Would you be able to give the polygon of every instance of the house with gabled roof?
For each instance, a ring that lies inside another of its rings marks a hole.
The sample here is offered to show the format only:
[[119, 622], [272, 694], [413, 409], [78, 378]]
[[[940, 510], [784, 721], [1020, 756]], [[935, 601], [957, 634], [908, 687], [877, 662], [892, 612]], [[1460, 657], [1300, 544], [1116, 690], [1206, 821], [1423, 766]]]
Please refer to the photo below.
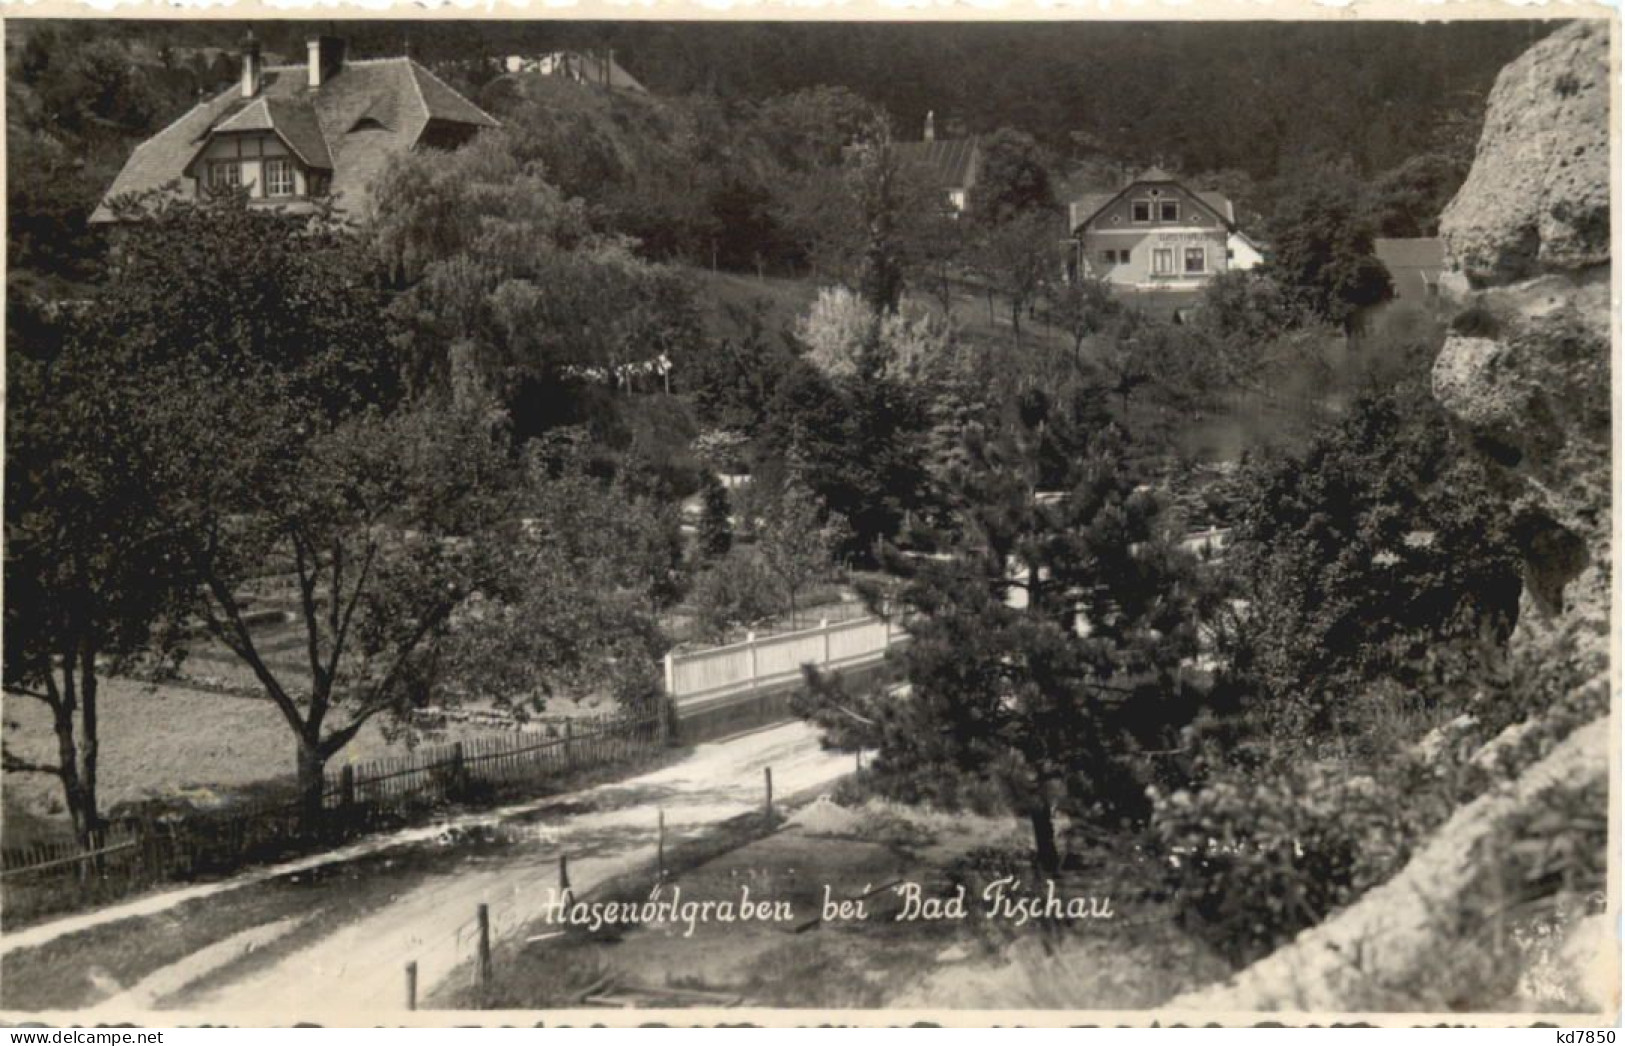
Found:
[[1193, 190], [1167, 172], [1153, 166], [1117, 191], [1083, 195], [1068, 206], [1073, 255], [1068, 265], [1073, 273], [1102, 278], [1116, 290], [1194, 297], [1218, 274], [1261, 264], [1264, 250], [1237, 227], [1233, 203], [1220, 192]]
[[276, 207], [295, 212], [312, 210], [324, 199], [342, 216], [365, 215], [374, 183], [397, 155], [419, 146], [455, 148], [483, 129], [500, 126], [497, 121], [409, 57], [353, 60], [346, 57], [344, 41], [327, 36], [309, 39], [307, 63], [266, 66], [252, 33], [243, 43], [241, 79], [236, 86], [200, 104], [138, 146], [91, 217], [93, 224], [119, 220], [110, 203], [121, 197], [164, 189], [192, 199], [210, 190], [247, 190], [252, 206]]
[[935, 113], [927, 113], [922, 141], [915, 142], [894, 142], [893, 146], [901, 163], [922, 169], [926, 178], [939, 187], [956, 213], [963, 213], [968, 205], [969, 195], [978, 177], [981, 157], [979, 143], [975, 137], [939, 140], [935, 135]]

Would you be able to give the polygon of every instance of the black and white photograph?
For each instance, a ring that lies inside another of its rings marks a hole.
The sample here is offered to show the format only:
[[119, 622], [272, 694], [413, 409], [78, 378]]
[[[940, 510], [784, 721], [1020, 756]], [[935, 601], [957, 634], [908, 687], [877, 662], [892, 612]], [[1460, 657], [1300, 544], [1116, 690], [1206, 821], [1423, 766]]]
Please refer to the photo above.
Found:
[[1620, 1019], [1619, 741], [1614, 604], [1618, 8], [1418, 5], [1387, 18], [1304, 3], [1204, 21], [1202, 4], [1117, 12], [971, 8], [622, 12], [620, 20], [349, 9], [4, 12], [6, 190], [0, 1023], [369, 1027], [406, 1025], [1324, 1023], [1617, 1026]]

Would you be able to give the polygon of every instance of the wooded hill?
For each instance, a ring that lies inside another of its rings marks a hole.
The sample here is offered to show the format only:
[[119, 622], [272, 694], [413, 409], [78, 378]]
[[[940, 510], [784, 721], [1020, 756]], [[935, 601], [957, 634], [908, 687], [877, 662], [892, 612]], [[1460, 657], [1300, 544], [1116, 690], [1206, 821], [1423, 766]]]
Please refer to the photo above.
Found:
[[[942, 136], [1017, 127], [1047, 149], [1063, 195], [1078, 182], [1113, 182], [1134, 168], [1154, 162], [1227, 191], [1250, 216], [1267, 219], [1270, 200], [1282, 184], [1318, 180], [1329, 167], [1362, 179], [1387, 180], [1422, 220], [1405, 217], [1387, 235], [1422, 235], [1470, 161], [1485, 96], [1498, 68], [1556, 23], [1510, 20], [1449, 23], [1167, 23], [969, 24], [457, 22], [285, 22], [252, 25], [270, 56], [300, 62], [310, 33], [343, 34], [354, 57], [410, 53], [499, 116], [522, 116], [565, 192], [605, 205], [656, 254], [718, 252], [723, 266], [750, 267], [757, 252], [779, 253], [775, 230], [762, 221], [763, 197], [781, 180], [759, 162], [775, 150], [767, 135], [786, 119], [773, 100], [818, 86], [843, 88], [890, 114], [900, 139], [915, 138], [929, 109]], [[249, 22], [55, 21], [21, 19], [7, 24], [10, 267], [82, 279], [83, 219], [136, 144], [236, 75], [236, 51]], [[515, 86], [501, 74], [501, 57], [565, 48], [607, 50], [656, 94], [652, 99]]]

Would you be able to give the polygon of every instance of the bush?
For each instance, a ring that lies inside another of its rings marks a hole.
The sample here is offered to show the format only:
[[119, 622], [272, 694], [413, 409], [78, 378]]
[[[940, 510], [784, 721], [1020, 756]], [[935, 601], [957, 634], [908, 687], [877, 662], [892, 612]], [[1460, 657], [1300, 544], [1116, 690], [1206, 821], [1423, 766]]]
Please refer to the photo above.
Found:
[[752, 625], [782, 613], [785, 607], [779, 596], [779, 585], [755, 557], [736, 549], [699, 576], [693, 590], [692, 600], [695, 610], [696, 624], [702, 636], [709, 640], [723, 641], [733, 629]]
[[1154, 808], [1150, 831], [1167, 864], [1169, 882], [1188, 927], [1239, 966], [1262, 956], [1392, 873], [1408, 854], [1414, 828], [1407, 821], [1407, 800], [1391, 782], [1384, 784], [1369, 777], [1335, 778], [1323, 768], [1291, 767], [1269, 776], [1234, 772], [1213, 778], [1201, 791], [1150, 792]]

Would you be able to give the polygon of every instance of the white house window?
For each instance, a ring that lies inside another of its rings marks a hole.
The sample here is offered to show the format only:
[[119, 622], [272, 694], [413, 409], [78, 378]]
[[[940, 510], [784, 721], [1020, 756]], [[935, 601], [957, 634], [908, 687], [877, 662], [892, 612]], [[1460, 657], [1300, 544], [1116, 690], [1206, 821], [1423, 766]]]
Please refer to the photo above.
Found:
[[291, 196], [295, 194], [296, 186], [294, 171], [291, 163], [286, 159], [268, 159], [265, 164], [266, 191], [268, 196]]
[[217, 162], [209, 165], [208, 172], [208, 184], [210, 188], [216, 190], [236, 189], [241, 187], [241, 165], [235, 162]]
[[1184, 255], [1184, 271], [1188, 274], [1201, 274], [1206, 272], [1206, 249], [1202, 247], [1186, 247]]
[[1165, 276], [1174, 274], [1174, 252], [1172, 248], [1154, 248], [1152, 252], [1152, 274]]
[[1132, 220], [1136, 222], [1150, 222], [1152, 218], [1152, 204], [1150, 200], [1135, 200], [1132, 204]]
[[1175, 200], [1164, 200], [1159, 203], [1160, 213], [1160, 220], [1164, 222], [1178, 222], [1180, 214], [1179, 202]]

